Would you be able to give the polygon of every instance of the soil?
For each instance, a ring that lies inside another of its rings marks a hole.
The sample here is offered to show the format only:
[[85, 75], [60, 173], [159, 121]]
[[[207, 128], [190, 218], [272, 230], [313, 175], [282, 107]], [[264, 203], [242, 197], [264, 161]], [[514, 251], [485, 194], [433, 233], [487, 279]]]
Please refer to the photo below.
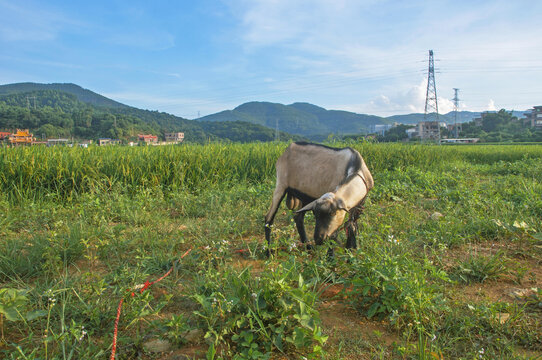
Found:
[[[371, 343], [377, 343], [389, 349], [396, 343], [400, 342], [400, 336], [391, 330], [389, 323], [381, 321], [366, 318], [348, 304], [348, 301], [343, 293], [343, 285], [338, 284], [325, 287], [322, 291], [318, 308], [324, 331], [329, 337], [325, 347], [328, 350], [339, 346], [340, 342], [346, 339], [350, 340], [355, 339]], [[345, 358], [350, 359], [358, 359], [360, 355], [350, 355], [344, 354]]]

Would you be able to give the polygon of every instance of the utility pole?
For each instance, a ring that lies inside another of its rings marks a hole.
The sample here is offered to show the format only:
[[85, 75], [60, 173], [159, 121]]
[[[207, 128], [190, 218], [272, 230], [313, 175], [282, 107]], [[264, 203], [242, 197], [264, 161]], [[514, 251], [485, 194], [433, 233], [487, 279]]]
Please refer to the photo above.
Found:
[[26, 97], [27, 103], [27, 107], [29, 110], [30, 106], [30, 101], [32, 98], [33, 102], [33, 108], [36, 109], [36, 97], [34, 96], [30, 97], [32, 96], [28, 96]]
[[433, 110], [436, 114], [436, 119], [438, 131], [438, 140], [439, 146], [441, 142], [440, 125], [439, 120], [438, 105], [436, 88], [435, 79], [433, 50], [429, 50], [428, 80], [427, 85], [425, 107], [424, 115], [424, 119], [426, 122], [430, 111]]
[[34, 96], [26, 96], [27, 108], [30, 109], [30, 100], [33, 100], [33, 108], [36, 109], [36, 97]]
[[275, 120], [275, 141], [279, 141], [279, 132], [278, 117]]
[[434, 67], [434, 63], [433, 50], [429, 50], [429, 58], [428, 77], [425, 106], [424, 119], [427, 119], [428, 113], [432, 108], [436, 114], [438, 120], [438, 105], [436, 87], [435, 80]]
[[457, 116], [459, 101], [458, 95], [459, 89], [457, 88], [453, 88], [454, 92], [454, 99], [453, 97], [454, 105], [454, 136], [457, 140], [458, 136], [458, 132], [457, 121]]

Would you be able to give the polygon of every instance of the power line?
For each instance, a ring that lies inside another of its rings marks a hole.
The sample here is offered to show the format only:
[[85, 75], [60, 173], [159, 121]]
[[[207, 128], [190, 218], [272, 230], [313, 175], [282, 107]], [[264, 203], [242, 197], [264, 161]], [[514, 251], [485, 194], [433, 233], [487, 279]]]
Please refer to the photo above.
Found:
[[225, 102], [234, 100], [274, 95], [289, 94], [297, 91], [314, 89], [325, 90], [345, 86], [354, 86], [361, 83], [365, 84], [377, 81], [384, 81], [419, 74], [421, 73], [417, 70], [412, 71], [406, 71], [395, 74], [385, 73], [388, 75], [378, 75], [370, 77], [336, 80], [325, 80], [318, 82], [313, 82], [306, 84], [288, 87], [288, 83], [279, 82], [277, 85], [288, 88], [277, 89], [273, 89], [265, 91], [252, 91], [242, 92], [225, 96], [218, 95], [197, 101], [189, 102], [181, 102], [178, 104], [172, 104], [161, 106], [161, 108], [171, 108], [179, 106], [196, 106], [213, 104], [217, 101]]

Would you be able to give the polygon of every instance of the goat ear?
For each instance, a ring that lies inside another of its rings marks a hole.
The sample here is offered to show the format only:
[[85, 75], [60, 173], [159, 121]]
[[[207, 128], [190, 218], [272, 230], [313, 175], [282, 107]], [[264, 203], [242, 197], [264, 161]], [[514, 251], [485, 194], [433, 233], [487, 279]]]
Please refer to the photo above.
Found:
[[348, 212], [348, 209], [346, 209], [346, 205], [343, 200], [339, 198], [339, 199], [336, 200], [337, 209], [339, 210], [343, 210], [347, 212]]
[[316, 204], [316, 200], [313, 201], [302, 208], [296, 211], [296, 213], [300, 213], [305, 212], [312, 210], [314, 210]]

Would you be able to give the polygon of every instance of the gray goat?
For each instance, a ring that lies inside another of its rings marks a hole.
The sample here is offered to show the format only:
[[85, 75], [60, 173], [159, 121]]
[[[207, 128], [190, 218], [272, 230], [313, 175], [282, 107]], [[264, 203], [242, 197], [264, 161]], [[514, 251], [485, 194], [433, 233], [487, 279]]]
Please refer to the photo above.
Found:
[[361, 206], [369, 191], [374, 185], [372, 176], [359, 152], [349, 147], [340, 149], [303, 142], [296, 142], [291, 144], [279, 158], [276, 164], [276, 183], [271, 206], [265, 218], [265, 235], [269, 248], [271, 244], [271, 227], [282, 199], [287, 195], [287, 207], [292, 210], [301, 207], [293, 216], [302, 242], [306, 244], [307, 238], [304, 226], [304, 216], [306, 211], [312, 210], [315, 216], [314, 240], [316, 245], [321, 245], [326, 238], [334, 235], [341, 225], [348, 211], [349, 219], [346, 225], [347, 239], [346, 248], [356, 248], [357, 220], [361, 212]]

